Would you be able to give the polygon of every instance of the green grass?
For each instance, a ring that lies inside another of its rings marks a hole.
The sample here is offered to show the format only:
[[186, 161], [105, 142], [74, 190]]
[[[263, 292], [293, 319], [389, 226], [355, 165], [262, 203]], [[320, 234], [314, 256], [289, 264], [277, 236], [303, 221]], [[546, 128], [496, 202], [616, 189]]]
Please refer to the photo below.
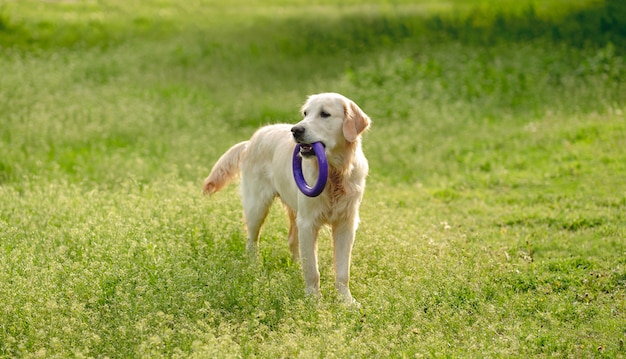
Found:
[[[260, 1], [198, 2], [152, 1], [139, 4], [111, 0], [100, 2], [0, 1], [0, 357], [625, 357], [626, 325], [626, 81], [624, 6], [618, 1], [550, 1], [350, 2]], [[286, 241], [287, 225], [280, 206], [273, 209], [264, 228], [259, 263], [250, 263], [245, 253], [245, 237], [236, 185], [209, 198], [201, 196], [201, 183], [220, 154], [263, 124], [298, 121], [298, 109], [307, 94], [335, 90], [355, 100], [374, 120], [363, 142], [371, 167], [353, 259], [351, 291], [363, 306], [359, 311], [342, 306], [333, 289], [332, 252], [328, 231], [322, 233], [320, 248], [323, 300], [306, 299], [299, 266], [291, 261]]]

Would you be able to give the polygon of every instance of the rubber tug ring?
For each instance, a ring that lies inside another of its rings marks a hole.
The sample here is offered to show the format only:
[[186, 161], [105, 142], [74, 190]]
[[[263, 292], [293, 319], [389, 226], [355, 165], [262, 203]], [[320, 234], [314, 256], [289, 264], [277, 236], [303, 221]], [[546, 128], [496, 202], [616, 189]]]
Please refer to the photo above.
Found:
[[292, 165], [295, 182], [302, 193], [309, 197], [318, 197], [324, 189], [328, 178], [328, 164], [324, 147], [321, 142], [317, 142], [310, 144], [312, 145], [317, 159], [319, 170], [319, 174], [317, 182], [312, 188], [307, 184], [302, 171], [302, 157], [300, 154], [300, 144], [296, 144], [294, 149]]

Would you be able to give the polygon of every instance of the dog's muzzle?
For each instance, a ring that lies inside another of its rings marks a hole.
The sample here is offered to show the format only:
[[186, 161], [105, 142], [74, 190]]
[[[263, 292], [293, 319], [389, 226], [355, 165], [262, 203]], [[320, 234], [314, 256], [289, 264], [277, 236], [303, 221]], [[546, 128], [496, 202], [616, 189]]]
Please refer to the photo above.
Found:
[[300, 144], [300, 154], [304, 157], [314, 156], [315, 152], [311, 144], [304, 143], [304, 139], [306, 130], [305, 126], [297, 125], [292, 127], [291, 131], [294, 139], [296, 143]]
[[297, 125], [292, 127], [291, 131], [295, 141], [298, 143], [302, 143], [306, 130], [307, 129], [303, 126], [301, 125]]
[[[300, 144], [300, 154], [304, 157], [308, 157], [315, 156], [315, 152], [314, 148], [311, 143], [306, 143], [304, 139], [305, 139], [306, 128], [301, 125], [297, 125], [292, 127], [291, 131], [293, 136], [296, 143]], [[322, 144], [325, 149], [325, 145], [323, 142]]]

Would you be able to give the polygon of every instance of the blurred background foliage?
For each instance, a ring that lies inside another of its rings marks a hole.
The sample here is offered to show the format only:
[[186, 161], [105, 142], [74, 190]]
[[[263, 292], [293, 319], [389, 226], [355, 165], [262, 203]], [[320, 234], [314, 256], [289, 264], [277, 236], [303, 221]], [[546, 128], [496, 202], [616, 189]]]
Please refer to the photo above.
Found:
[[[277, 46], [295, 55], [313, 50], [322, 54], [343, 51], [359, 52], [420, 36], [435, 42], [450, 39], [474, 44], [489, 45], [507, 41], [521, 41], [542, 38], [558, 43], [563, 42], [573, 46], [604, 46], [610, 42], [621, 52], [626, 48], [626, 1], [616, 0], [543, 2], [539, 1], [503, 1], [499, 2], [459, 0], [450, 2], [420, 2], [413, 4], [409, 1], [376, 2], [369, 5], [358, 2], [344, 2], [338, 7], [350, 9], [347, 16], [334, 14], [331, 5], [315, 2], [321, 9], [328, 7], [328, 17], [309, 17], [297, 10], [298, 6], [311, 3], [298, 0], [266, 3], [243, 1], [230, 3], [193, 1], [187, 4], [181, 4], [174, 1], [161, 1], [159, 6], [147, 11], [145, 7], [132, 14], [133, 8], [120, 1], [94, 2], [87, 1], [69, 2], [22, 2], [31, 4], [16, 6], [10, 2], [0, 3], [0, 45], [4, 48], [38, 48], [86, 46], [105, 46], [139, 36], [158, 37], [184, 30], [222, 27], [239, 28], [235, 35], [245, 42], [270, 34], [276, 37]], [[237, 11], [258, 13], [253, 23], [243, 15], [240, 22], [234, 21]], [[229, 15], [229, 25], [223, 22], [223, 14]], [[63, 23], [58, 22], [58, 12], [62, 13]], [[185, 23], [180, 22], [178, 16], [185, 16]], [[132, 24], [126, 20], [133, 17]]]

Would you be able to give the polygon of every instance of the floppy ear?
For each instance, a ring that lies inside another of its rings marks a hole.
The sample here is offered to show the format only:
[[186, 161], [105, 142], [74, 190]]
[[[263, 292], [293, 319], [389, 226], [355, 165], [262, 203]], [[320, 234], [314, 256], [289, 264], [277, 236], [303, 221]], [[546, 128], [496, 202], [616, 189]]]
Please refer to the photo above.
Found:
[[369, 128], [371, 120], [353, 101], [349, 101], [344, 104], [344, 110], [345, 116], [343, 124], [343, 134], [347, 141], [352, 142], [356, 141], [359, 135], [364, 131]]

